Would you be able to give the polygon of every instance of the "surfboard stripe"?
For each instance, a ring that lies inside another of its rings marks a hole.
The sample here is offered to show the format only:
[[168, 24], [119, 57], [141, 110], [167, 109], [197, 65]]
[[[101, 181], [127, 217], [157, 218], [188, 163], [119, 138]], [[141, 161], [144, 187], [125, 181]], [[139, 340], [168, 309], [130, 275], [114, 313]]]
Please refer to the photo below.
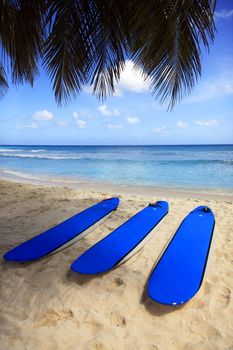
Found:
[[53, 252], [64, 245], [67, 245], [68, 241], [72, 243], [75, 237], [79, 238], [83, 237], [83, 233], [93, 225], [105, 217], [110, 213], [116, 209], [119, 203], [119, 198], [111, 198], [102, 201], [89, 208], [88, 208], [50, 229], [19, 245], [8, 252], [4, 255], [4, 259], [10, 261], [21, 262], [32, 261], [43, 257]]
[[205, 271], [214, 230], [215, 222], [214, 216], [211, 209], [203, 206], [199, 206], [191, 212], [183, 221], [156, 265], [150, 277], [148, 285], [148, 294], [151, 299], [159, 303], [170, 305], [175, 305], [184, 303], [191, 299], [197, 292], [201, 286]]
[[142, 242], [153, 229], [163, 218], [168, 212], [168, 202], [160, 201], [150, 205], [135, 215], [103, 239], [90, 248], [77, 259], [73, 263], [71, 267], [72, 270], [83, 274], [95, 274], [104, 272], [112, 268], [121, 262], [134, 249]]

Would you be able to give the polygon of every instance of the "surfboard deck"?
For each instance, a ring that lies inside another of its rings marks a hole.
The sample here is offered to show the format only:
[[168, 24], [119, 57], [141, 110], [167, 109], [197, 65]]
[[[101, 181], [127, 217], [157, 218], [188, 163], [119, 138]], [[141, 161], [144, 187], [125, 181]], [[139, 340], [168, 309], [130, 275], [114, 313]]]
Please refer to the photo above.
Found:
[[142, 246], [142, 242], [147, 238], [154, 228], [163, 218], [168, 212], [168, 203], [164, 201], [160, 201], [153, 204], [151, 204], [135, 215], [103, 239], [89, 249], [73, 262], [71, 269], [75, 272], [83, 274], [95, 274], [102, 273], [112, 268], [126, 260], [129, 255], [131, 256], [133, 252], [136, 253]]
[[65, 247], [74, 243], [89, 233], [91, 228], [94, 228], [94, 225], [99, 222], [115, 210], [116, 210], [119, 203], [119, 198], [111, 198], [102, 201], [89, 208], [88, 208], [50, 229], [17, 246], [8, 252], [3, 256], [5, 260], [17, 262], [27, 262], [39, 259], [45, 256], [53, 253]]
[[211, 209], [200, 205], [188, 214], [181, 224], [164, 252], [153, 270], [148, 283], [148, 296], [153, 300], [159, 303], [169, 305], [175, 305], [182, 304], [190, 300], [197, 292], [201, 286], [204, 275], [213, 234], [215, 222], [214, 215]]

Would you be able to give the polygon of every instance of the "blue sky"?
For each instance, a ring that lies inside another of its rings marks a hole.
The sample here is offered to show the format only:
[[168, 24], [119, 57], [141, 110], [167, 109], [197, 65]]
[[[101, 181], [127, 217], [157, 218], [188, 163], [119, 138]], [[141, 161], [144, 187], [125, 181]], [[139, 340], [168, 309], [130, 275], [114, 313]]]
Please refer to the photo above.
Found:
[[126, 68], [117, 87], [115, 96], [109, 98], [103, 103], [99, 102], [96, 97], [92, 96], [88, 87], [66, 107], [58, 107], [55, 101], [50, 82], [42, 71], [33, 88], [27, 85], [23, 85], [16, 88], [11, 86], [4, 98], [0, 100], [0, 116], [1, 120], [0, 139], [0, 144], [60, 144], [64, 145], [109, 144], [202, 144], [233, 143], [233, 20], [233, 1], [219, 1], [215, 14], [217, 31], [215, 42], [211, 47], [210, 54], [203, 53], [203, 69], [202, 76], [192, 93], [176, 106], [172, 112], [167, 112], [166, 106], [161, 107], [151, 95], [140, 73], [134, 69], [131, 61], [127, 61]]

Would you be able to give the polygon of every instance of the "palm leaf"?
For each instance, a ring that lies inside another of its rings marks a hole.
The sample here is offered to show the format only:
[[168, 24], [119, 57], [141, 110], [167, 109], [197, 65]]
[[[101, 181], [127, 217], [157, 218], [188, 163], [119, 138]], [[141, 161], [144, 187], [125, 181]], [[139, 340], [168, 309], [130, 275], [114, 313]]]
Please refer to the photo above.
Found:
[[87, 7], [81, 2], [73, 0], [66, 1], [50, 1], [49, 15], [47, 19], [50, 26], [51, 30], [44, 44], [44, 58], [43, 63], [48, 74], [53, 83], [53, 87], [56, 99], [60, 104], [63, 101], [67, 102], [71, 94], [79, 93], [84, 84], [87, 83], [88, 67], [88, 63], [90, 51], [89, 39], [87, 33], [88, 29], [87, 25], [91, 12], [91, 8]]
[[0, 64], [0, 98], [4, 96], [5, 91], [8, 89], [8, 85], [5, 71], [1, 63]]
[[53, 84], [56, 99], [58, 103], [67, 102], [70, 96], [80, 92], [84, 85], [89, 83], [93, 84], [93, 90], [97, 97], [102, 98], [114, 92], [114, 85], [119, 79], [127, 57], [132, 59], [135, 64], [142, 69], [150, 83], [152, 93], [162, 102], [169, 101], [170, 108], [186, 94], [190, 92], [201, 73], [201, 47], [208, 49], [214, 37], [215, 28], [213, 20], [213, 13], [216, 0], [149, 0], [144, 2], [137, 0], [122, 1], [118, 0], [55, 0], [0, 0], [0, 32], [2, 63], [4, 67], [10, 64], [14, 84], [25, 81], [32, 83], [38, 71], [38, 62], [41, 58], [47, 73]]
[[[180, 100], [185, 93], [189, 93], [197, 80], [201, 73], [201, 63], [200, 59], [201, 55], [200, 43], [201, 41], [208, 50], [210, 41], [212, 41], [214, 36], [214, 30], [213, 17], [209, 6], [208, 1], [182, 1], [182, 7], [180, 1], [171, 0], [163, 1], [158, 0], [154, 2], [154, 9], [151, 2], [147, 3], [134, 20], [132, 27], [132, 43], [131, 48], [135, 62], [143, 68], [144, 72], [150, 80], [152, 92], [162, 102], [169, 100], [170, 102], [169, 107], [172, 108], [176, 102]], [[140, 15], [143, 10], [143, 16]]]
[[0, 5], [1, 16], [0, 27], [1, 49], [2, 51], [3, 61], [10, 61], [13, 83], [17, 84], [25, 81], [33, 84], [34, 79], [38, 72], [37, 62], [40, 56], [43, 33], [43, 18], [46, 7], [44, 0], [33, 0], [29, 1], [25, 0], [5, 1], [1, 0]]
[[107, 1], [108, 2], [99, 0], [95, 2], [95, 9], [96, 11], [94, 25], [91, 34], [91, 42], [93, 46], [91, 60], [91, 64], [90, 71], [92, 71], [91, 84], [93, 84], [93, 91], [99, 98], [103, 98], [114, 93], [114, 85], [120, 78], [120, 74], [124, 67], [125, 63], [125, 54], [127, 49], [126, 32], [126, 26], [124, 21], [127, 17], [122, 15], [127, 13], [127, 2], [122, 2], [117, 0]]

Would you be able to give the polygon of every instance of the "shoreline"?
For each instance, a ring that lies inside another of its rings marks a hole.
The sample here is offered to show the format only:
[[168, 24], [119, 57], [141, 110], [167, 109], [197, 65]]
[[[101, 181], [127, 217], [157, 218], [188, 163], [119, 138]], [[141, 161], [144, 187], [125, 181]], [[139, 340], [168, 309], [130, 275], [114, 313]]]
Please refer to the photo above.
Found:
[[52, 176], [41, 177], [41, 173], [34, 177], [25, 177], [14, 174], [8, 174], [4, 173], [4, 169], [0, 169], [0, 181], [15, 182], [13, 183], [26, 184], [39, 185], [47, 187], [58, 187], [88, 191], [103, 192], [121, 193], [127, 195], [134, 195], [147, 196], [159, 195], [163, 197], [170, 197], [199, 199], [203, 199], [210, 200], [208, 199], [225, 200], [233, 200], [233, 191], [226, 192], [222, 189], [217, 189], [213, 190], [207, 189], [193, 189], [169, 187], [140, 185], [129, 185], [117, 184], [106, 182], [96, 181], [92, 181], [81, 179], [79, 180], [68, 176], [52, 178]]

